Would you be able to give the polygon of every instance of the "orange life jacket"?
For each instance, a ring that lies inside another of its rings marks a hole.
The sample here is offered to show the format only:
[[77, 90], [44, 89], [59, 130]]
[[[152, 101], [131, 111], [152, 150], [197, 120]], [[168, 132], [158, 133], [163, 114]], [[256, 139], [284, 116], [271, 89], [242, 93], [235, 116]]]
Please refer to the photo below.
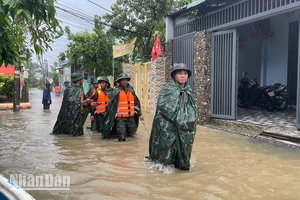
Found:
[[134, 97], [130, 91], [124, 92], [126, 91], [122, 90], [120, 92], [118, 105], [117, 116], [117, 117], [122, 118], [126, 118], [134, 116]]
[[94, 113], [98, 114], [102, 114], [101, 113], [103, 114], [105, 112], [108, 105], [109, 98], [102, 90], [98, 90], [98, 97], [97, 101], [98, 105], [96, 108], [96, 112]]
[[59, 93], [60, 91], [60, 90], [59, 86], [56, 86], [55, 89], [55, 93]]
[[101, 89], [101, 87], [99, 85], [97, 88], [93, 90], [91, 94], [93, 95], [96, 94], [97, 91]]
[[[85, 96], [83, 90], [81, 93], [81, 99], [82, 101], [85, 100]], [[84, 106], [82, 104], [81, 114], [85, 113], [84, 112]]]

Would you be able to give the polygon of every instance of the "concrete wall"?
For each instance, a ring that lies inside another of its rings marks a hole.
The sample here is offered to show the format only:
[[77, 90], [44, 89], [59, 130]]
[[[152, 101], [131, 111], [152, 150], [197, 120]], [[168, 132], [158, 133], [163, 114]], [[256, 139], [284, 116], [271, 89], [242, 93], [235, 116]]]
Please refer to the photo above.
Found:
[[238, 80], [239, 80], [243, 77], [241, 73], [248, 71], [248, 73], [247, 77], [250, 79], [257, 77], [260, 82], [261, 74], [261, 59], [262, 41], [261, 39], [253, 38], [251, 35], [251, 27], [250, 25], [246, 25], [238, 28], [237, 29], [239, 39], [238, 52]]
[[283, 84], [287, 84], [288, 54], [288, 45], [289, 27], [289, 23], [300, 19], [299, 15], [300, 15], [299, 11], [293, 12], [281, 15], [275, 17], [270, 19], [270, 23], [271, 31], [273, 32], [273, 36], [264, 40], [263, 43], [263, 52], [265, 53], [263, 63], [264, 63], [265, 83], [267, 85], [273, 84], [279, 82]]

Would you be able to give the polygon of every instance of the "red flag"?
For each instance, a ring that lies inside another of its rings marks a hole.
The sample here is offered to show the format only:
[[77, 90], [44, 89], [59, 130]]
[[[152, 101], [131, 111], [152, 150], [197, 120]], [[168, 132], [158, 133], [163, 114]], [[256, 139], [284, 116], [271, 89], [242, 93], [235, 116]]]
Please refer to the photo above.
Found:
[[162, 48], [160, 40], [160, 35], [158, 34], [154, 43], [154, 45], [152, 49], [152, 61], [154, 61], [157, 57], [163, 53], [162, 50]]

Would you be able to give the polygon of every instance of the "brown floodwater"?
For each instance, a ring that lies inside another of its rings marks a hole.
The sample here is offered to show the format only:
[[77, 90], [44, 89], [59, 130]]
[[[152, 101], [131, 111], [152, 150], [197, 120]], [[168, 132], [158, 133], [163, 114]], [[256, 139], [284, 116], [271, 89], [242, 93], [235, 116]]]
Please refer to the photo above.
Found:
[[[146, 161], [144, 157], [148, 155], [148, 144], [149, 136], [146, 130], [150, 131], [153, 115], [145, 114], [146, 128], [140, 124], [136, 138], [128, 138], [128, 142], [120, 143], [115, 140], [101, 140], [98, 134], [86, 129], [83, 137], [72, 137], [67, 135], [55, 136], [49, 134], [53, 128], [61, 103], [61, 97], [57, 97], [52, 93], [53, 102], [49, 112], [44, 112], [41, 105], [42, 91], [33, 88], [30, 92], [30, 100], [33, 109], [25, 109], [18, 113], [10, 111], [0, 111], [0, 173], [7, 178], [12, 174], [28, 174], [39, 175], [48, 174], [70, 176], [71, 183], [69, 191], [28, 191], [35, 199], [51, 199], [55, 200], [64, 199], [78, 200], [89, 199], [105, 199], [112, 200], [116, 199], [141, 200], [169, 199], [174, 200], [221, 200], [261, 199], [268, 200], [300, 199], [300, 157], [299, 150], [276, 145], [261, 141], [204, 127], [198, 126], [192, 154], [190, 171], [179, 171], [170, 166], [166, 167]], [[89, 125], [90, 121], [86, 121], [85, 127]]]

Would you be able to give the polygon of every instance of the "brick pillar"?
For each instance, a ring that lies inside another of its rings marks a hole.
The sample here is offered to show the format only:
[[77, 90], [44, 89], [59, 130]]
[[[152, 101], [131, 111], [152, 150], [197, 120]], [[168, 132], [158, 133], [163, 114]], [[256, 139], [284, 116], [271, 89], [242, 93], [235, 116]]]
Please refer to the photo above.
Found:
[[151, 63], [151, 67], [152, 81], [150, 92], [151, 92], [151, 113], [154, 114], [155, 114], [156, 110], [156, 106], [160, 90], [165, 83], [165, 73], [166, 63], [166, 57], [158, 57], [155, 61]]
[[198, 121], [201, 125], [205, 122], [210, 121], [210, 104], [211, 98], [210, 100], [211, 92], [210, 84], [211, 78], [211, 66], [212, 46], [211, 48], [212, 33], [206, 31], [202, 31], [195, 34], [194, 43], [194, 70], [195, 74], [194, 79], [194, 90], [198, 105], [199, 105], [199, 117]]
[[[133, 74], [134, 70], [134, 64], [127, 63], [123, 63], [122, 69], [123, 67], [123, 73], [124, 73], [128, 74], [131, 79], [129, 83], [130, 83], [131, 86], [133, 82], [134, 84], [134, 78]], [[117, 79], [117, 77], [114, 78]]]
[[166, 59], [165, 61], [166, 65], [165, 70], [165, 79], [166, 81], [171, 80], [171, 76], [170, 75], [173, 68], [173, 41], [168, 41], [167, 43], [166, 41], [165, 47], [165, 51], [164, 55]]

